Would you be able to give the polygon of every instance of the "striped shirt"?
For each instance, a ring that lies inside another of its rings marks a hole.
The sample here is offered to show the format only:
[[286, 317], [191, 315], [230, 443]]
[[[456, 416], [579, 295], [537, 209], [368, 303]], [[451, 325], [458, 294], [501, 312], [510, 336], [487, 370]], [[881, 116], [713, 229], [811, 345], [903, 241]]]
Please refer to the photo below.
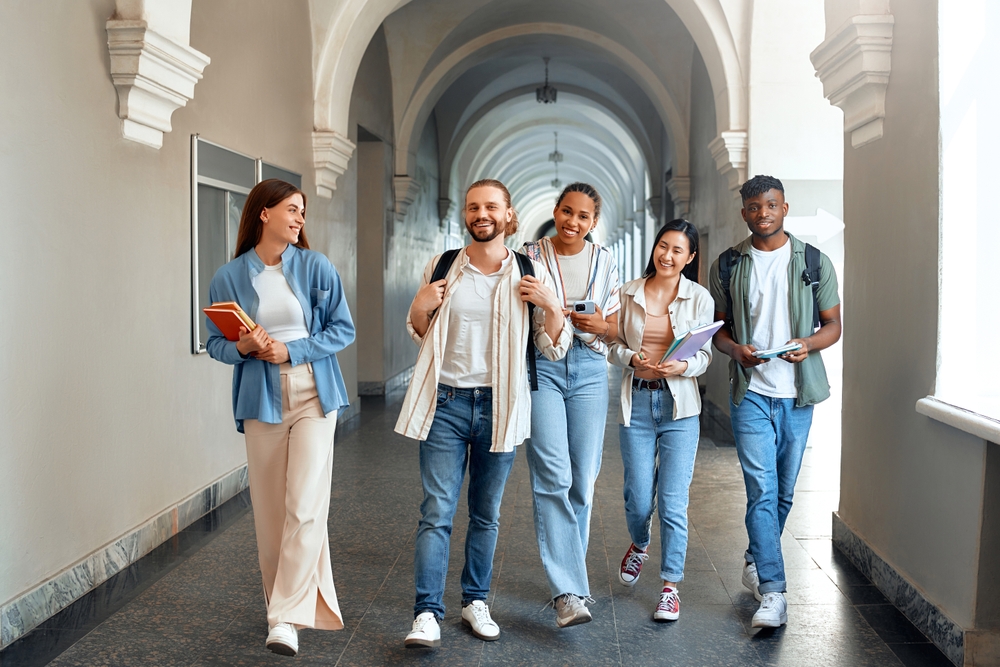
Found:
[[[587, 242], [583, 251], [591, 254], [589, 283], [584, 299], [593, 300], [600, 309], [605, 318], [621, 310], [619, 272], [612, 253], [607, 249], [592, 243]], [[557, 253], [550, 238], [544, 237], [538, 241], [525, 243], [521, 251], [531, 259], [545, 266], [552, 278], [557, 297], [568, 310], [570, 305], [567, 299], [565, 287]], [[600, 354], [607, 356], [608, 347], [597, 335], [574, 331], [574, 335], [579, 338], [590, 348]]]
[[[531, 395], [528, 385], [526, 350], [529, 327], [527, 305], [521, 300], [518, 289], [521, 277], [513, 261], [501, 270], [501, 277], [493, 295], [492, 322], [490, 328], [492, 342], [490, 363], [492, 367], [492, 452], [510, 452], [530, 435]], [[420, 347], [413, 374], [395, 428], [396, 433], [419, 440], [426, 440], [434, 419], [438, 383], [444, 358], [449, 353], [448, 334], [452, 297], [463, 278], [469, 260], [464, 248], [459, 253], [446, 275], [447, 285], [442, 303], [423, 337], [416, 334], [408, 313], [407, 328], [412, 338]], [[542, 308], [534, 308], [534, 345], [547, 358], [554, 361], [563, 358], [572, 344], [572, 327], [565, 321], [557, 342], [553, 343], [544, 330], [545, 314]], [[425, 267], [422, 284], [428, 284], [439, 259], [439, 254]], [[553, 282], [536, 263], [534, 269], [539, 280], [552, 290]]]

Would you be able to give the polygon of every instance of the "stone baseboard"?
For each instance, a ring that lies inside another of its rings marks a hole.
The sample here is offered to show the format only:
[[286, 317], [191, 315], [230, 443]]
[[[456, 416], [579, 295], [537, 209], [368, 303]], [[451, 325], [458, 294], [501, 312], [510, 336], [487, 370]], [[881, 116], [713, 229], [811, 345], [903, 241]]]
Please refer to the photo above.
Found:
[[177, 533], [248, 487], [247, 468], [244, 464], [187, 498], [166, 510], [107, 545], [93, 552], [65, 570], [0, 607], [0, 648], [6, 647], [111, 577], [132, 564]]
[[[997, 664], [986, 662], [969, 662], [973, 657], [966, 643], [966, 637], [976, 631], [965, 632], [962, 627], [949, 618], [878, 554], [834, 512], [832, 516], [832, 542], [865, 576], [869, 578], [888, 599], [895, 606], [958, 667], [970, 667], [977, 665]], [[986, 645], [979, 647], [979, 651], [984, 653], [990, 650]], [[988, 638], [984, 637], [978, 644], [986, 644]]]
[[392, 377], [385, 381], [361, 382], [358, 383], [359, 396], [386, 396], [402, 389], [405, 389], [413, 375], [413, 366], [410, 367]]

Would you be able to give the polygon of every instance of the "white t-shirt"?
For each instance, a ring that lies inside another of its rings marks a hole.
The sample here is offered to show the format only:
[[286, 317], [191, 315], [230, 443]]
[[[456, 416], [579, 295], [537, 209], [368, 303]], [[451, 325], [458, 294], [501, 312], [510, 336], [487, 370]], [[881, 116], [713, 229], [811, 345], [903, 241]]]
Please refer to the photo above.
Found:
[[[751, 246], [752, 270], [748, 295], [752, 330], [751, 344], [760, 350], [778, 347], [792, 339], [789, 303], [788, 269], [792, 254], [792, 243], [788, 239], [780, 249], [769, 252], [761, 251]], [[751, 375], [749, 390], [772, 398], [796, 398], [794, 365], [783, 360], [775, 358], [754, 368]]]
[[492, 382], [492, 347], [493, 297], [502, 273], [514, 258], [510, 249], [498, 272], [486, 275], [469, 262], [463, 269], [462, 279], [452, 296], [447, 336], [448, 343], [442, 362], [439, 382], [450, 386], [464, 388], [491, 386]]
[[301, 304], [292, 291], [282, 271], [282, 262], [274, 266], [267, 266], [253, 278], [252, 284], [259, 297], [259, 303], [256, 315], [256, 323], [263, 327], [270, 337], [283, 343], [309, 337], [309, 333]]
[[582, 251], [574, 255], [557, 255], [567, 305], [571, 305], [576, 301], [586, 299], [589, 285], [592, 251], [592, 244], [586, 243]]

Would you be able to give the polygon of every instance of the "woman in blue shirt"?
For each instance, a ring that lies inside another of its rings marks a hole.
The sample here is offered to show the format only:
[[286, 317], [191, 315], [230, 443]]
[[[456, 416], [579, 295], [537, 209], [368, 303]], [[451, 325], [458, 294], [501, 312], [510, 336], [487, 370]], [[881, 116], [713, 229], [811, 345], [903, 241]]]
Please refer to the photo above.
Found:
[[332, 574], [327, 526], [337, 411], [350, 405], [335, 354], [354, 341], [355, 331], [339, 275], [325, 255], [309, 250], [304, 231], [306, 197], [296, 186], [271, 178], [252, 188], [242, 213], [234, 259], [218, 270], [210, 285], [210, 302], [236, 301], [258, 326], [252, 331], [241, 330], [239, 341], [229, 341], [209, 319], [207, 351], [213, 358], [233, 365], [233, 407], [238, 431], [245, 433], [249, 478], [269, 629], [266, 646], [276, 653], [294, 656], [298, 649], [298, 628], [343, 629]]

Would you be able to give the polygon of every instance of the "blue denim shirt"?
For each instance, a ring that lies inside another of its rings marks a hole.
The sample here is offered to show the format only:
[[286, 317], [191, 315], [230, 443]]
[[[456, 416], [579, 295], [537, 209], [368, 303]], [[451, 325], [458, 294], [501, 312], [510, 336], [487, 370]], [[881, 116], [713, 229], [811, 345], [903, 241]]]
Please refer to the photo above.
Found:
[[[310, 336], [286, 343], [292, 366], [311, 362], [319, 399], [325, 414], [349, 406], [347, 391], [335, 354], [354, 342], [355, 330], [339, 274], [325, 255], [289, 245], [282, 254], [282, 271], [292, 291], [302, 306]], [[207, 320], [209, 336], [206, 348], [212, 358], [234, 366], [233, 381], [233, 408], [238, 432], [243, 432], [243, 419], [255, 419], [272, 425], [282, 422], [282, 402], [279, 365], [240, 355], [234, 341], [228, 341], [211, 320]], [[252, 283], [254, 277], [264, 270], [264, 263], [253, 248], [220, 268], [213, 278], [209, 290], [210, 302], [235, 301], [255, 320], [260, 299]]]

